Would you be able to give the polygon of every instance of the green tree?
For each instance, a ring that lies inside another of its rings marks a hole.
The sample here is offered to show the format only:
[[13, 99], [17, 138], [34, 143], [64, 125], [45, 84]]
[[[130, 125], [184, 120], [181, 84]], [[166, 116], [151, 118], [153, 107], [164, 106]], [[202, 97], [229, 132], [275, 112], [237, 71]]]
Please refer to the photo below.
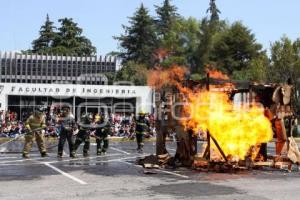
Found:
[[121, 52], [122, 50], [121, 56], [123, 59], [123, 64], [129, 61], [133, 61], [140, 64], [145, 64], [149, 67], [153, 65], [154, 61], [154, 52], [157, 47], [157, 42], [155, 30], [155, 24], [153, 18], [149, 14], [147, 10], [142, 3], [141, 5], [134, 14], [134, 16], [130, 18], [129, 22], [130, 26], [123, 26], [124, 30], [125, 30], [125, 34], [114, 38], [120, 42]]
[[300, 41], [299, 39], [294, 42], [293, 42], [288, 38], [284, 36], [278, 41], [274, 42], [271, 46], [271, 65], [269, 73], [270, 74], [269, 79], [270, 81], [275, 82], [284, 83], [288, 78], [292, 78], [294, 83], [299, 75], [300, 63], [299, 64], [300, 56], [299, 58], [300, 47]]
[[265, 83], [268, 79], [268, 74], [269, 66], [270, 64], [269, 59], [266, 54], [267, 53], [262, 53], [261, 55], [251, 60], [249, 65], [248, 68], [243, 69], [240, 71], [234, 71], [232, 77], [232, 79], [239, 80], [249, 80], [254, 81], [260, 83]]
[[160, 38], [159, 46], [159, 50], [162, 50], [164, 55], [159, 56], [160, 52], [157, 53], [159, 58], [158, 61], [159, 65], [164, 67], [168, 67], [176, 64], [181, 65], [192, 68], [193, 65], [195, 65], [194, 60], [194, 53], [195, 49], [197, 49], [199, 41], [198, 38], [199, 26], [199, 22], [194, 18], [189, 18], [187, 19], [181, 18], [176, 20], [171, 27], [167, 34], [162, 38]]
[[145, 65], [133, 62], [134, 61], [127, 61], [120, 71], [118, 71], [116, 76], [115, 81], [120, 81], [118, 82], [124, 81], [132, 83], [130, 84], [139, 85], [145, 85], [147, 82], [147, 78], [146, 76], [147, 72], [147, 68]]
[[285, 37], [281, 37], [280, 41], [276, 41], [272, 44], [271, 45], [271, 62], [272, 60], [270, 71], [270, 75], [269, 77], [270, 81], [275, 82], [284, 82], [289, 76], [289, 71], [294, 68], [295, 57], [294, 56], [294, 51], [292, 42], [289, 38]]
[[254, 59], [261, 55], [262, 51], [262, 45], [256, 42], [255, 35], [246, 27], [240, 22], [235, 22], [237, 23], [232, 24], [230, 28], [226, 30], [216, 38], [216, 41], [214, 45], [210, 59], [215, 62], [217, 67], [224, 70], [228, 75], [232, 75], [234, 71], [240, 71], [246, 69], [250, 64], [252, 59]]
[[90, 56], [96, 54], [96, 48], [92, 45], [91, 41], [82, 35], [82, 29], [78, 27], [77, 23], [73, 22], [73, 18], [68, 18], [58, 19], [61, 25], [56, 32], [53, 30], [57, 29], [53, 26], [53, 22], [51, 22], [48, 15], [47, 16], [46, 21], [44, 25], [40, 28], [40, 37], [32, 42], [33, 47], [32, 50], [27, 50], [22, 52], [44, 53], [55, 54], [69, 55], [82, 56]]
[[215, 0], [210, 0], [209, 8], [207, 9], [207, 13], [211, 14], [210, 15], [209, 17], [206, 17], [201, 20], [200, 30], [199, 35], [199, 45], [196, 51], [195, 52], [195, 62], [196, 64], [192, 71], [195, 73], [202, 73], [206, 67], [207, 66], [212, 64], [211, 60], [210, 60], [212, 49], [214, 45], [215, 39], [219, 33], [223, 32], [227, 25], [225, 21], [220, 21], [219, 18], [220, 11], [217, 7]]
[[197, 43], [198, 45], [195, 51], [194, 52], [194, 60], [195, 64], [191, 71], [194, 73], [203, 73], [206, 66], [213, 65], [214, 65], [214, 61], [211, 59], [212, 55], [213, 48], [216, 42], [225, 31], [228, 30], [229, 26], [225, 21], [221, 21], [215, 22], [212, 26], [212, 24], [209, 19], [205, 18], [204, 17], [201, 21], [199, 26], [198, 37], [199, 42]]
[[72, 18], [64, 18], [57, 20], [61, 23], [61, 27], [58, 28], [58, 38], [57, 36], [54, 42], [52, 51], [55, 53], [66, 54], [70, 54], [80, 56], [87, 56], [94, 55], [96, 52], [96, 48], [92, 45], [90, 40], [83, 36], [82, 35], [83, 30], [82, 29], [78, 27], [78, 24], [74, 22]]
[[207, 13], [210, 13], [210, 21], [212, 22], [219, 21], [219, 14], [221, 13], [219, 9], [218, 9], [215, 1], [217, 0], [210, 0], [209, 8], [207, 9]]
[[156, 21], [157, 28], [158, 30], [158, 34], [163, 37], [166, 36], [173, 27], [173, 25], [179, 17], [179, 15], [177, 12], [177, 7], [171, 4], [170, 0], [164, 0], [163, 4], [161, 7], [156, 5], [155, 8], [156, 8], [156, 12], [158, 16], [158, 18]]
[[54, 26], [52, 21], [50, 21], [49, 16], [47, 13], [45, 24], [41, 26], [39, 33], [39, 38], [38, 38], [32, 42], [32, 48], [31, 52], [36, 53], [48, 53], [49, 50], [52, 46], [54, 41], [57, 36], [57, 34], [55, 31], [55, 26]]
[[201, 24], [199, 27], [199, 43], [196, 51], [195, 52], [195, 61], [196, 65], [192, 70], [193, 73], [199, 73], [203, 72], [204, 67], [210, 62], [209, 57], [210, 59], [210, 54], [212, 46], [212, 33], [210, 28], [209, 21], [206, 19], [208, 18], [205, 18], [201, 20]]

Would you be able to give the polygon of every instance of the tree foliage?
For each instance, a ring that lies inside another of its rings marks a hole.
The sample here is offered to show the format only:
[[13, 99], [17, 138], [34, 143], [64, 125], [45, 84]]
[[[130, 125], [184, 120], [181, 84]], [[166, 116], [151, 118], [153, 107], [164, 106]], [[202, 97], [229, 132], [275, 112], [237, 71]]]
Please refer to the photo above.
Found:
[[94, 55], [96, 52], [96, 48], [92, 45], [90, 40], [83, 36], [82, 35], [83, 30], [79, 27], [78, 28], [78, 24], [74, 22], [72, 18], [63, 18], [58, 20], [61, 24], [61, 25], [62, 26], [57, 29], [59, 30], [57, 34], [58, 36], [54, 42], [53, 47], [54, 52], [62, 54], [68, 54], [82, 56]]
[[270, 64], [267, 55], [264, 53], [261, 54], [261, 55], [251, 60], [248, 67], [239, 71], [234, 71], [232, 77], [233, 79], [240, 80], [248, 80], [260, 83], [265, 83], [268, 79], [268, 72]]
[[184, 18], [177, 13], [177, 7], [171, 4], [171, 0], [164, 0], [161, 6], [155, 5], [156, 17], [151, 17], [145, 7], [141, 5], [130, 19], [129, 26], [123, 26], [125, 34], [115, 38], [120, 41], [121, 53], [125, 63], [130, 61], [150, 67], [157, 65], [168, 67], [175, 64], [190, 67], [191, 73], [196, 75], [192, 77], [201, 77], [205, 70], [206, 66], [213, 66], [239, 79], [246, 78], [261, 81], [267, 77], [265, 71], [267, 67], [261, 65], [268, 64], [266, 52], [262, 50], [262, 46], [257, 42], [254, 34], [245, 26], [240, 22], [236, 22], [232, 24], [219, 19], [220, 10], [217, 7], [215, 0], [211, 0], [207, 12], [210, 15], [200, 20], [193, 18]]
[[218, 9], [215, 1], [217, 0], [210, 0], [209, 8], [207, 9], [207, 13], [210, 13], [210, 21], [213, 22], [219, 21], [219, 14], [221, 13], [219, 9]]
[[235, 22], [237, 23], [232, 24], [229, 29], [224, 31], [217, 40], [213, 48], [213, 51], [211, 56], [211, 60], [215, 62], [220, 69], [222, 69], [230, 75], [232, 75], [234, 71], [240, 71], [245, 69], [249, 67], [251, 60], [256, 58], [262, 54], [262, 45], [256, 42], [255, 35], [246, 27], [240, 22]]
[[126, 81], [131, 84], [136, 85], [144, 85], [147, 83], [147, 79], [146, 74], [147, 76], [147, 70], [145, 65], [139, 64], [132, 61], [128, 61], [123, 67], [117, 74], [115, 80], [116, 81]]
[[175, 24], [179, 17], [179, 15], [177, 12], [177, 7], [173, 5], [171, 5], [171, 0], [164, 0], [163, 4], [160, 8], [160, 6], [155, 6], [157, 15], [156, 25], [157, 27], [157, 31], [159, 36], [164, 37], [172, 30], [174, 24], [174, 22]]
[[159, 63], [161, 66], [168, 67], [175, 64], [179, 65], [183, 65], [191, 67], [194, 65], [194, 52], [198, 45], [198, 30], [199, 24], [197, 20], [193, 18], [185, 19], [180, 18], [172, 26], [169, 31], [165, 36], [165, 37], [160, 39], [159, 48], [165, 51], [166, 56], [163, 56]]
[[55, 31], [56, 27], [52, 24], [55, 24], [49, 19], [49, 15], [47, 14], [45, 23], [41, 27], [39, 33], [40, 36], [35, 40], [32, 43], [32, 52], [35, 53], [47, 53], [49, 49], [50, 48], [51, 48], [57, 36], [57, 34]]
[[295, 83], [296, 80], [298, 76], [299, 78], [300, 72], [300, 62], [299, 64], [300, 58], [300, 41], [299, 39], [294, 42], [293, 42], [288, 38], [284, 36], [278, 41], [274, 42], [271, 46], [271, 58], [272, 62], [270, 68], [269, 75], [270, 73], [269, 79], [270, 81], [277, 82], [285, 82], [288, 78], [292, 78]]
[[154, 62], [154, 52], [156, 49], [157, 40], [156, 36], [154, 19], [150, 16], [148, 11], [142, 3], [141, 5], [137, 10], [132, 17], [129, 18], [129, 26], [123, 26], [125, 33], [120, 36], [114, 38], [119, 40], [122, 52], [120, 55], [123, 59], [124, 63], [131, 61], [141, 64], [146, 64], [149, 68]]
[[91, 41], [82, 35], [83, 29], [79, 28], [77, 23], [74, 22], [72, 18], [64, 18], [57, 20], [62, 25], [55, 32], [56, 28], [54, 26], [52, 21], [50, 21], [48, 14], [45, 23], [41, 28], [39, 34], [40, 34], [38, 38], [32, 42], [32, 49], [28, 52], [39, 53], [57, 54], [68, 55], [85, 56], [96, 55], [96, 48], [92, 45]]

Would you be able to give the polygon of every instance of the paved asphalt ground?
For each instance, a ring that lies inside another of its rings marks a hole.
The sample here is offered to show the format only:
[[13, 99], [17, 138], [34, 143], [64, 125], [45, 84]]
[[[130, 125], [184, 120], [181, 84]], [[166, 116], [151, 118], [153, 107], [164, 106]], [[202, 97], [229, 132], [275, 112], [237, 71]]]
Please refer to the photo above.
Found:
[[[79, 153], [79, 158], [70, 160], [67, 156], [60, 159], [56, 159], [56, 147], [49, 150], [50, 157], [46, 158], [40, 158], [35, 146], [30, 160], [23, 160], [20, 155], [15, 153], [21, 149], [23, 144], [20, 142], [15, 142], [0, 146], [0, 151], [9, 151], [12, 153], [6, 154], [0, 154], [0, 200], [13, 200], [26, 199], [30, 200], [57, 199], [61, 200], [70, 199], [74, 200], [89, 199], [101, 199], [105, 200], [116, 199], [141, 199], [145, 200], [150, 199], [176, 199], [231, 200], [235, 199], [240, 200], [272, 200], [276, 199], [281, 200], [300, 199], [300, 172], [287, 173], [283, 171], [266, 169], [262, 171], [241, 171], [233, 174], [227, 173], [198, 172], [189, 169], [181, 168], [173, 170], [167, 169], [154, 170], [155, 174], [145, 174], [144, 169], [133, 164], [137, 157], [142, 156], [135, 151], [136, 145], [134, 142], [111, 142], [109, 152], [104, 156], [95, 156], [95, 144], [92, 144], [91, 149], [92, 150], [90, 158], [83, 158]], [[150, 154], [155, 152], [155, 144], [151, 142], [145, 144], [145, 155]], [[174, 154], [175, 144], [168, 142], [168, 150]], [[270, 151], [275, 150], [271, 146]], [[54, 144], [48, 144], [49, 147]], [[77, 152], [82, 153], [81, 150]]]

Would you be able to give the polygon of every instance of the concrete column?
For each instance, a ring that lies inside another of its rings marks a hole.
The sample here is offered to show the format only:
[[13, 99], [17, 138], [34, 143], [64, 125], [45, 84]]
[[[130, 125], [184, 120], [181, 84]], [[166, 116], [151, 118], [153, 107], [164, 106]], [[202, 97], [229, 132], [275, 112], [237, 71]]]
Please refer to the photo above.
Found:
[[[35, 63], [32, 64], [33, 68], [32, 66], [32, 75], [34, 78], [34, 83], [38, 83], [39, 80], [37, 80], [37, 76], [38, 72], [37, 73], [38, 67], [38, 58], [37, 54], [34, 54], [34, 58], [31, 62], [34, 60], [35, 60]], [[35, 73], [34, 71], [35, 69]]]
[[85, 84], [88, 80], [88, 78], [87, 74], [89, 74], [89, 67], [90, 67], [88, 63], [88, 59], [86, 55], [85, 57], [85, 67], [84, 65], [85, 69], [85, 74], [84, 78]]
[[25, 57], [25, 83], [28, 83], [28, 55], [26, 52]]
[[8, 76], [10, 84], [12, 81], [12, 64], [13, 58], [12, 60], [13, 57], [12, 52], [10, 52], [9, 57], [9, 69]]
[[76, 85], [78, 80], [77, 79], [79, 75], [79, 61], [77, 56], [76, 55], [75, 61], [76, 65], [75, 63], [75, 72], [74, 76], [76, 81]]
[[[36, 71], [37, 83], [43, 83], [43, 77], [42, 79], [43, 71], [44, 71], [43, 68], [44, 68], [42, 59], [43, 55], [43, 54], [39, 55], [36, 55], [37, 59], [36, 64]], [[38, 77], [39, 76], [41, 77]]]
[[46, 67], [45, 65], [46, 69], [45, 73], [46, 71], [45, 75], [45, 79], [46, 83], [48, 83], [49, 77], [49, 63], [48, 54], [46, 54]]
[[99, 70], [100, 68], [99, 73], [102, 73], [103, 72], [102, 67], [103, 69], [102, 56], [100, 56], [99, 61], [100, 63]]
[[85, 64], [84, 68], [85, 68], [84, 74], [85, 74], [84, 78], [85, 84], [85, 86], [87, 81], [88, 67], [87, 60], [87, 56], [85, 56]]
[[17, 62], [18, 57], [17, 53], [14, 53], [12, 60], [12, 67], [11, 82], [15, 81], [13, 82], [17, 82], [16, 79], [17, 81], [18, 64], [18, 60]]
[[54, 68], [53, 61], [53, 57], [54, 57], [52, 53], [51, 56], [51, 70], [50, 68], [51, 72], [50, 75], [51, 73], [51, 84], [53, 82], [54, 78], [54, 71], [53, 73]]
[[25, 76], [23, 73], [23, 67], [24, 69], [23, 62], [23, 54], [21, 54], [20, 59], [20, 70], [19, 68], [20, 72], [20, 81], [22, 84], [23, 80], [23, 76]]
[[4, 82], [7, 82], [7, 67], [8, 69], [7, 64], [7, 52], [5, 52], [4, 57], [5, 61], [4, 59]]
[[30, 72], [30, 78], [32, 84], [33, 74], [33, 61], [32, 63], [33, 59], [33, 55], [31, 52], [30, 57], [30, 62], [31, 60], [30, 65], [30, 70], [29, 74]]
[[79, 70], [80, 74], [79, 72], [80, 80], [80, 84], [83, 84], [83, 77], [82, 79], [83, 71], [83, 67], [84, 69], [83, 62], [83, 57], [80, 57], [80, 63], [78, 69], [79, 67]]
[[69, 77], [70, 75], [71, 84], [73, 84], [74, 71], [73, 64], [73, 58], [75, 57], [71, 56], [71, 62], [70, 60], [71, 63], [71, 67], [70, 74]]
[[62, 55], [60, 57], [61, 61], [60, 70], [60, 81], [63, 82], [64, 81], [63, 78], [64, 77], [63, 73], [64, 63], [63, 65], [64, 60], [66, 57]]
[[58, 57], [57, 53], [55, 58], [56, 62], [55, 73], [55, 81], [59, 80], [58, 79]]
[[107, 56], [105, 56], [104, 59], [104, 64], [105, 68], [104, 66], [104, 72], [107, 72], [108, 71], [107, 66]]

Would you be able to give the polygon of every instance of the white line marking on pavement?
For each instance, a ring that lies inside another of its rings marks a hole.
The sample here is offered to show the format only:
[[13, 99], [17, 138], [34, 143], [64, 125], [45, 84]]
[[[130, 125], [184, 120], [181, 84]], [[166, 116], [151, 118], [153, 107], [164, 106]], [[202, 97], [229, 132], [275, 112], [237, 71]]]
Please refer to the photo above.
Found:
[[3, 164], [11, 163], [18, 162], [34, 161], [42, 160], [46, 158], [37, 158], [33, 159], [35, 158], [29, 158], [31, 159], [26, 159], [16, 160], [2, 161], [1, 160], [0, 165]]
[[[127, 157], [114, 159], [101, 161], [95, 161], [95, 163], [104, 163], [115, 162], [119, 162], [124, 160], [136, 158], [141, 157], [139, 156], [133, 156], [131, 157]], [[87, 159], [85, 158], [81, 158], [81, 159], [74, 160], [76, 159], [70, 160], [55, 161], [43, 162], [34, 162], [27, 164], [34, 165], [44, 165], [44, 163], [53, 164], [57, 163], [61, 163], [65, 161], [77, 161]], [[19, 163], [21, 164], [13, 163], [12, 164], [4, 163], [4, 164], [0, 164], [0, 168], [2, 166], [26, 166], [24, 165], [28, 163]], [[114, 156], [121, 155], [123, 154], [111, 154], [111, 156]], [[141, 156], [145, 156], [147, 155], [141, 154]], [[127, 164], [130, 164], [126, 162], [124, 162]], [[99, 157], [95, 157], [93, 158], [97, 158]], [[103, 155], [102, 157], [104, 157]], [[109, 157], [108, 155], [107, 157]]]
[[0, 157], [1, 160], [5, 159], [16, 158], [21, 158], [19, 157]]
[[127, 157], [115, 159], [108, 160], [106, 161], [96, 161], [96, 163], [101, 163], [116, 162], [120, 162], [124, 160], [136, 158], [141, 157], [139, 156], [133, 156], [131, 157]]
[[154, 171], [156, 171], [164, 173], [169, 174], [183, 178], [187, 178], [186, 179], [190, 177], [176, 173], [168, 171], [158, 169], [154, 169]]
[[45, 162], [43, 164], [51, 168], [57, 172], [69, 178], [70, 179], [71, 179], [76, 182], [83, 185], [86, 185], [87, 183], [67, 173], [61, 170], [56, 167], [55, 167], [49, 163]]
[[127, 155], [130, 155], [131, 153], [125, 151], [112, 147], [109, 148], [119, 152], [123, 153]]
[[[176, 173], [168, 171], [157, 169], [152, 169], [155, 171], [164, 173], [169, 174], [183, 178], [184, 178], [186, 179], [190, 177]], [[129, 163], [125, 161], [120, 160], [122, 161], [118, 161], [132, 166], [134, 166], [140, 168], [144, 168], [140, 165], [136, 165], [132, 163]]]
[[[22, 163], [18, 163], [20, 164], [14, 163], [16, 161], [9, 160], [11, 161], [1, 162], [0, 163], [0, 167], [3, 166], [18, 166], [35, 165], [39, 165], [44, 164], [37, 160], [31, 159], [27, 159]], [[93, 157], [85, 158], [71, 159], [65, 160], [61, 160], [49, 161], [46, 163], [52, 164], [57, 163], [61, 163], [71, 161], [89, 160], [95, 159], [98, 158], [103, 158], [115, 156], [120, 156], [124, 154], [109, 154], [109, 155]], [[29, 163], [25, 161], [27, 161], [38, 161], [36, 162], [31, 162]], [[17, 162], [21, 162], [23, 160], [17, 160]]]
[[99, 158], [104, 158], [106, 157], [119, 156], [123, 154], [107, 154], [109, 155], [97, 156], [88, 157], [78, 158], [74, 158], [63, 160], [50, 161], [46, 163], [54, 164], [53, 163], [67, 162], [72, 161], [88, 160]]
[[0, 164], [0, 167], [11, 166], [24, 166], [22, 167], [26, 166], [39, 165], [44, 165], [41, 163], [29, 163], [31, 164], [23, 163], [18, 163], [20, 164], [14, 163], [11, 164], [7, 163], [8, 164], [4, 163], [6, 164]]
[[[108, 154], [110, 155], [98, 156], [83, 158], [79, 158], [63, 160], [49, 161], [48, 163], [52, 164], [55, 163], [63, 162], [74, 161], [85, 160], [99, 158], [109, 157], [114, 156], [119, 156], [123, 154]], [[24, 164], [28, 164], [25, 162], [30, 161], [38, 161], [36, 162], [42, 161], [49, 157], [44, 158], [38, 157], [36, 158], [23, 159], [17, 160], [12, 160], [4, 161], [0, 161], [0, 166], [9, 164], [10, 163], [18, 163], [20, 162]], [[20, 157], [15, 157], [18, 158]], [[32, 164], [34, 163], [29, 163]], [[16, 164], [11, 164], [14, 165]]]

